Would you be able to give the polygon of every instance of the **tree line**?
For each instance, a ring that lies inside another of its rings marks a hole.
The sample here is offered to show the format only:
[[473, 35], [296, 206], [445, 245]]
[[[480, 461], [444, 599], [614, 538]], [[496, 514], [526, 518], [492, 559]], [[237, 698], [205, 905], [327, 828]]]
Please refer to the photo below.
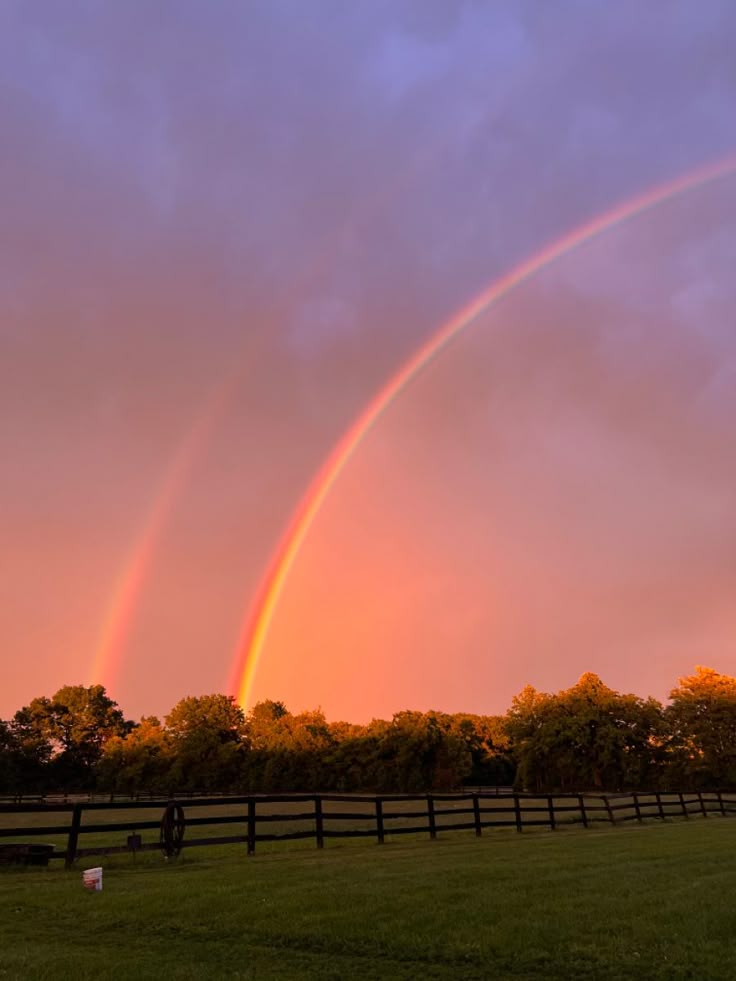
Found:
[[464, 785], [499, 785], [537, 792], [620, 791], [631, 789], [736, 789], [736, 679], [701, 666], [671, 691], [668, 704], [611, 690], [593, 673], [585, 673], [573, 687], [550, 695], [525, 686], [503, 716], [407, 711], [364, 725], [328, 721], [320, 710], [292, 714], [280, 701], [261, 701], [246, 714], [231, 696], [216, 694], [183, 698], [162, 721], [152, 716], [130, 722], [102, 686], [65, 686], [51, 697], [37, 697], [0, 725], [0, 794], [84, 790], [126, 793], [177, 791], [225, 791], [242, 792], [330, 791], [415, 792], [449, 790]]

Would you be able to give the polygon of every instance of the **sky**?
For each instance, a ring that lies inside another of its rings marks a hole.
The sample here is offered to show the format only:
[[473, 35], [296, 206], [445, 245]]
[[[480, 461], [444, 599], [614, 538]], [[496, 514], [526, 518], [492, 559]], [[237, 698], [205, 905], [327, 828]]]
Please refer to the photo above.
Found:
[[[165, 713], [183, 696], [228, 690], [243, 630], [285, 526], [332, 447], [396, 370], [474, 296], [530, 254], [632, 196], [736, 152], [736, 9], [730, 1], [654, 2], [424, 0], [193, 2], [8, 2], [0, 5], [0, 602], [0, 718], [66, 684], [101, 682], [130, 717]], [[637, 215], [544, 268], [477, 319], [399, 395], [355, 452], [316, 517], [285, 582], [268, 631], [250, 695], [358, 722], [408, 708], [497, 713], [527, 682], [548, 691], [570, 686], [583, 671], [596, 671], [613, 688], [661, 698], [698, 663], [736, 674], [736, 176], [724, 176]]]

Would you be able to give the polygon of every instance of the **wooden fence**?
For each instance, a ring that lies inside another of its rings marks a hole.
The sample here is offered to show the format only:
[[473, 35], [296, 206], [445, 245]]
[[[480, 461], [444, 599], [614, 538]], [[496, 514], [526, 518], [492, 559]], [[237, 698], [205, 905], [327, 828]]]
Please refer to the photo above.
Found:
[[[483, 793], [373, 796], [324, 794], [319, 795], [289, 794], [194, 798], [174, 801], [123, 801], [49, 802], [29, 804], [0, 803], [0, 848], [17, 846], [31, 838], [54, 838], [65, 841], [64, 847], [56, 847], [51, 857], [65, 860], [68, 868], [80, 857], [161, 849], [173, 855], [182, 847], [240, 844], [253, 856], [258, 843], [313, 839], [319, 849], [331, 838], [374, 838], [380, 845], [395, 835], [427, 835], [433, 840], [441, 833], [465, 830], [480, 836], [486, 829], [511, 828], [520, 833], [528, 827], [555, 829], [577, 823], [586, 828], [599, 821], [614, 825], [623, 821], [736, 815], [736, 793], [717, 792], [544, 795]], [[48, 824], [47, 815], [68, 814], [65, 824]], [[143, 841], [142, 832], [158, 832], [155, 841]], [[120, 832], [128, 833], [124, 844], [120, 844]], [[240, 833], [221, 834], [226, 827]]]

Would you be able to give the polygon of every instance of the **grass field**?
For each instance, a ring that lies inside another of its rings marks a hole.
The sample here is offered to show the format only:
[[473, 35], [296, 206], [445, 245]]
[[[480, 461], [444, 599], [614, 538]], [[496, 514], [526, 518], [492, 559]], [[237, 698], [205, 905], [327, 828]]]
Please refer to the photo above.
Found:
[[498, 831], [480, 838], [459, 833], [436, 841], [396, 841], [385, 846], [348, 844], [323, 850], [285, 846], [249, 859], [236, 848], [194, 849], [171, 865], [152, 852], [132, 863], [129, 855], [106, 859], [103, 893], [84, 892], [79, 871], [66, 872], [58, 868], [0, 872], [0, 979], [206, 979], [213, 978], [293, 979], [603, 979], [727, 979], [736, 974], [736, 821], [714, 818], [663, 824], [519, 835]]

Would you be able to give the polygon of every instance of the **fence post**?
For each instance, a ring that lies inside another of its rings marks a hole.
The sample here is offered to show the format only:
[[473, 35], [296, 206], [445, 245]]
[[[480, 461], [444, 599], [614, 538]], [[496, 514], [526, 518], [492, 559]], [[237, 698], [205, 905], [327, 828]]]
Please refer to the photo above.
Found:
[[473, 805], [475, 828], [475, 833], [477, 837], [482, 836], [482, 828], [479, 797], [476, 792], [473, 796]]
[[658, 790], [656, 793], [656, 801], [658, 806], [660, 819], [665, 820], [665, 815], [661, 798], [661, 794]]
[[679, 798], [683, 814], [685, 818], [689, 818], [689, 814], [685, 802], [683, 793], [679, 791]]
[[428, 794], [427, 796], [428, 818], [429, 834], [431, 840], [435, 840], [437, 836], [434, 803], [433, 797]]
[[78, 803], [74, 805], [72, 813], [72, 819], [68, 837], [65, 865], [66, 869], [70, 869], [76, 859], [78, 844], [78, 839], [80, 830], [83, 805]]
[[317, 794], [314, 798], [315, 810], [315, 820], [316, 842], [318, 850], [324, 847], [322, 799]]
[[610, 801], [608, 794], [601, 796], [605, 804], [611, 825], [615, 825], [615, 819], [612, 807]]
[[641, 823], [642, 819], [641, 809], [637, 792], [633, 792], [633, 798], [637, 821]]
[[518, 793], [514, 793], [514, 805], [516, 825], [516, 829], [518, 833], [521, 833], [523, 829], [519, 796]]
[[554, 803], [552, 795], [548, 795], [547, 801], [550, 825], [550, 829], [553, 831], [556, 830], [555, 812], [554, 807]]
[[384, 844], [385, 840], [384, 829], [382, 805], [382, 800], [378, 797], [376, 797], [375, 805], [376, 813], [376, 818], [377, 838], [379, 844]]
[[256, 846], [256, 801], [254, 797], [249, 797], [248, 802], [247, 844], [247, 854], [250, 856], [254, 855]]
[[718, 802], [720, 806], [721, 813], [724, 817], [726, 814], [725, 806], [722, 795], [722, 791], [717, 791], [717, 796]]
[[581, 813], [582, 821], [584, 828], [588, 829], [588, 820], [586, 811], [585, 806], [584, 796], [580, 793], [578, 796], [578, 801]]
[[698, 791], [697, 794], [700, 805], [701, 811], [704, 817], [708, 817], [707, 810], [703, 796], [701, 791]]

